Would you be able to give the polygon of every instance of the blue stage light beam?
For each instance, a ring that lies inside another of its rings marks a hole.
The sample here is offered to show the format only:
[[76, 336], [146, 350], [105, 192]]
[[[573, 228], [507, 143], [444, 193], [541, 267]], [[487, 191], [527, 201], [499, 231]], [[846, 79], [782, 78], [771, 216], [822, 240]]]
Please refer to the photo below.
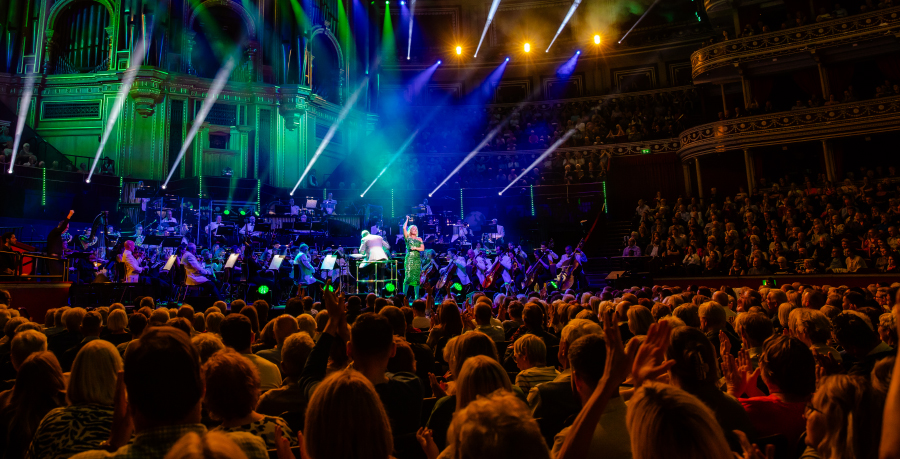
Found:
[[415, 138], [419, 132], [417, 129], [413, 134], [411, 134], [398, 150], [391, 158], [387, 164], [379, 173], [375, 178], [360, 196], [362, 198], [372, 187], [377, 181], [390, 167], [402, 154], [409, 146]]
[[[411, 50], [411, 45], [413, 30], [414, 15], [416, 0], [412, 0], [410, 4], [409, 10], [408, 31], [408, 41], [407, 60], [410, 60]], [[402, 9], [405, 9], [405, 3], [401, 2]]]
[[576, 11], [582, 0], [575, 0], [563, 20], [558, 30], [549, 45], [545, 52], [549, 52], [549, 50], [555, 42], [558, 37]]
[[570, 129], [566, 134], [552, 145], [529, 166], [525, 169], [505, 188], [497, 194], [502, 195], [505, 191], [511, 187], [524, 176], [528, 172], [542, 162], [545, 158], [551, 154], [573, 135], [577, 131], [574, 129]]
[[181, 162], [188, 148], [190, 148], [193, 140], [228, 80], [236, 64], [236, 60], [232, 55], [218, 71], [206, 97], [193, 121], [192, 125], [184, 141], [176, 159], [166, 179], [161, 188], [165, 189]]
[[8, 172], [9, 174], [13, 173], [15, 162], [21, 141], [21, 137], [33, 96], [33, 92], [36, 80], [39, 76], [38, 72], [26, 75], [25, 84], [20, 102], [15, 132], [13, 150], [10, 160]]
[[475, 53], [473, 57], [477, 57], [477, 55], [483, 42], [484, 38], [489, 27], [492, 22], [498, 8], [501, 0], [493, 0], [484, 28]]
[[495, 87], [501, 80], [504, 73], [508, 65], [509, 60], [507, 57], [498, 67], [487, 76], [482, 84], [470, 94], [467, 97], [466, 105], [482, 105], [488, 101], [494, 93]]
[[410, 87], [412, 91], [413, 95], [418, 95], [425, 87], [430, 80], [433, 75], [438, 67], [441, 63], [441, 61], [438, 61], [413, 78], [410, 82]]
[[557, 76], [561, 78], [568, 78], [574, 71], [576, 67], [578, 59], [580, 55], [580, 51], [576, 51], [574, 55], [557, 69]]
[[367, 86], [368, 81], [368, 77], [363, 79], [360, 85], [352, 94], [334, 122], [329, 129], [316, 151], [313, 157], [298, 180], [296, 184], [290, 193], [291, 197], [293, 195], [320, 156], [331, 141], [340, 125], [350, 112], [355, 104], [360, 95]]
[[124, 75], [114, 104], [107, 120], [106, 128], [103, 134], [88, 175], [86, 179], [86, 183], [90, 183], [91, 179], [105, 147], [127, 99], [131, 88], [149, 47], [143, 39], [140, 40], [132, 56], [129, 66]]
[[622, 42], [627, 36], [642, 20], [653, 8], [659, 1], [660, 0], [655, 0], [650, 6], [635, 23], [622, 37], [618, 42], [618, 44], [621, 44]]
[[455, 175], [472, 159], [503, 129], [511, 118], [515, 114], [528, 103], [527, 99], [522, 102], [512, 111], [510, 115], [498, 124], [473, 150], [469, 152], [461, 162], [438, 185], [428, 196], [431, 197], [445, 184]]

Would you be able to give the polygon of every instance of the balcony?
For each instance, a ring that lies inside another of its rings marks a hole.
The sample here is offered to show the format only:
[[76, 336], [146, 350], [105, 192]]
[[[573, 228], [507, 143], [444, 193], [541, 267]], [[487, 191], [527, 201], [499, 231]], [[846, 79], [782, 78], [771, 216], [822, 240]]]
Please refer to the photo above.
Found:
[[702, 48], [691, 55], [692, 76], [695, 84], [733, 80], [741, 76], [767, 74], [811, 66], [823, 60], [828, 63], [837, 63], [874, 55], [886, 54], [900, 50], [897, 38], [900, 33], [900, 6], [790, 29], [721, 42]]
[[795, 111], [782, 112], [709, 123], [686, 130], [681, 135], [681, 146], [678, 153], [682, 161], [707, 154], [735, 149], [785, 144], [891, 131], [900, 129], [900, 95], [882, 98]]

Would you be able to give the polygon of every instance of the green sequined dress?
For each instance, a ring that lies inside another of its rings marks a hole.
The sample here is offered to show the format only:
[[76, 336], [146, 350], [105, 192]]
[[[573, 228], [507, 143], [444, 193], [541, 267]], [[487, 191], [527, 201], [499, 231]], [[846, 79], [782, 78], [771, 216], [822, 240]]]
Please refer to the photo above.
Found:
[[422, 267], [421, 260], [421, 252], [413, 249], [423, 246], [423, 242], [412, 238], [405, 239], [407, 250], [405, 262], [405, 274], [404, 285], [413, 286], [418, 286], [420, 283], [421, 271]]

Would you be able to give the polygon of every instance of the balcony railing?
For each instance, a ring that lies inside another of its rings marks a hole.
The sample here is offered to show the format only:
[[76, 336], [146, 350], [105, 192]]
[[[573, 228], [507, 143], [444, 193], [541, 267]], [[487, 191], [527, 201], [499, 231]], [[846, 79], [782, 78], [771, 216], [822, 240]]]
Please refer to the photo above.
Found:
[[900, 129], [900, 95], [869, 100], [801, 110], [738, 118], [706, 124], [686, 130], [681, 134], [679, 155], [682, 160], [709, 153], [725, 151], [731, 149], [776, 145], [890, 131]]
[[893, 7], [876, 11], [774, 32], [721, 42], [703, 48], [691, 54], [692, 75], [695, 79], [699, 76], [714, 69], [735, 65], [743, 61], [753, 61], [776, 58], [785, 55], [848, 43], [856, 42], [884, 35], [888, 33], [895, 34], [900, 30], [900, 7]]

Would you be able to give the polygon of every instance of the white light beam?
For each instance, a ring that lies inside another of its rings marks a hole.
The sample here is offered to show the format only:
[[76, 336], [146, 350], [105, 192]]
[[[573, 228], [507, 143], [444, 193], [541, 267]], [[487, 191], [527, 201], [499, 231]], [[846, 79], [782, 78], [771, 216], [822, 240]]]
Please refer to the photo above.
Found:
[[392, 157], [387, 164], [360, 196], [362, 198], [377, 181], [389, 168], [399, 157], [408, 147], [419, 132], [417, 129], [413, 134], [408, 137], [408, 138], [396, 153]]
[[492, 21], [501, 1], [502, 0], [493, 0], [492, 3], [481, 38], [480, 38], [478, 46], [474, 55], [476, 58], [479, 51], [487, 31]]
[[195, 118], [176, 159], [164, 183], [161, 188], [165, 189], [178, 167], [186, 152], [215, 102], [227, 82], [230, 75], [236, 64], [236, 61], [233, 56], [228, 58], [224, 66], [219, 69], [209, 90], [208, 94]]
[[22, 133], [30, 106], [33, 95], [33, 90], [38, 73], [33, 73], [26, 76], [25, 83], [20, 104], [15, 132], [14, 143], [8, 171], [9, 175], [13, 173], [15, 162], [21, 141]]
[[413, 29], [414, 15], [416, 0], [412, 0], [410, 4], [409, 15], [408, 39], [408, 43], [407, 60], [411, 59], [410, 58], [411, 52], [411, 45]]
[[549, 50], [552, 46], [566, 25], [574, 14], [580, 4], [583, 0], [575, 0], [571, 6], [554, 37], [545, 52], [549, 52]]
[[351, 96], [340, 112], [338, 117], [329, 129], [316, 151], [314, 155], [290, 193], [291, 197], [300, 185], [315, 163], [336, 133], [341, 123], [348, 115], [363, 90], [366, 86], [368, 81], [368, 76], [361, 83]]
[[107, 119], [107, 124], [90, 169], [90, 170], [85, 182], [89, 183], [99, 161], [106, 144], [118, 119], [125, 102], [148, 49], [146, 43], [142, 38], [131, 57], [131, 60], [123, 78], [114, 104]]
[[558, 140], [529, 166], [518, 175], [508, 186], [497, 194], [501, 195], [523, 177], [527, 173], [557, 149], [577, 131], [574, 129], [570, 129], [563, 137]]

